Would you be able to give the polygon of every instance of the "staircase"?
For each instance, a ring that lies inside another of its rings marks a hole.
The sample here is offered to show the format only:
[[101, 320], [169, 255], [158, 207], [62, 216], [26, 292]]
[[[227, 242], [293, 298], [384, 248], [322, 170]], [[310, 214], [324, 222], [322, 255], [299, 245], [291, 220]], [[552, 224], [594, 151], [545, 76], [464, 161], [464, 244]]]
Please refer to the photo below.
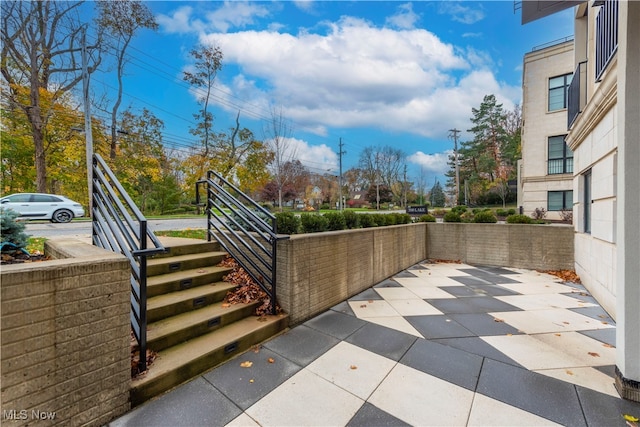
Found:
[[215, 266], [228, 255], [221, 251], [218, 243], [192, 239], [160, 237], [160, 241], [168, 251], [147, 260], [147, 343], [148, 349], [157, 352], [157, 357], [146, 373], [131, 382], [131, 405], [135, 406], [181, 383], [186, 381], [284, 330], [288, 324], [288, 316], [283, 314], [257, 317], [253, 314], [258, 303], [228, 305], [222, 302], [227, 293], [236, 286], [221, 280], [232, 269]]

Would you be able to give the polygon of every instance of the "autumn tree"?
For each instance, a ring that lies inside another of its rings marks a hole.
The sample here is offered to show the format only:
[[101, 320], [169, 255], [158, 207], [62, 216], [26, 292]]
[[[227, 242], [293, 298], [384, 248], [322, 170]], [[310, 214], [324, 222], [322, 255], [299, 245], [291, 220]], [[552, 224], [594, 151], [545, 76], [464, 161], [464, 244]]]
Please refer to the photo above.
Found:
[[[362, 174], [368, 185], [374, 185], [378, 184], [385, 185], [388, 189], [392, 189], [396, 183], [402, 180], [401, 175], [406, 159], [406, 157], [402, 150], [387, 146], [381, 147], [368, 147], [363, 150], [360, 155], [359, 164]], [[393, 194], [400, 199], [401, 196], [402, 186], [395, 186], [399, 194]]]
[[[82, 2], [34, 1], [2, 1], [1, 6], [1, 30], [2, 46], [0, 52], [0, 70], [3, 80], [3, 92], [11, 106], [23, 110], [29, 125], [30, 136], [33, 140], [36, 190], [40, 192], [47, 192], [46, 129], [55, 107], [64, 95], [73, 89], [82, 79], [80, 59], [83, 27], [80, 23], [78, 15], [78, 8]], [[91, 59], [87, 72], [92, 73], [100, 62], [100, 56], [90, 55]], [[50, 91], [51, 99], [47, 106], [42, 105], [42, 91]], [[89, 53], [96, 52], [98, 44], [86, 47]], [[22, 96], [21, 89], [28, 88], [28, 96]]]
[[272, 173], [278, 189], [278, 205], [280, 210], [282, 210], [283, 192], [285, 186], [293, 184], [292, 179], [296, 175], [291, 172], [296, 170], [288, 166], [296, 158], [296, 149], [293, 144], [291, 138], [292, 131], [290, 123], [285, 117], [282, 108], [272, 108], [270, 114], [270, 119], [267, 121], [263, 130], [265, 137], [265, 141], [269, 144], [273, 154], [273, 160], [271, 164]]
[[97, 19], [98, 25], [103, 28], [110, 37], [105, 38], [104, 48], [111, 50], [114, 54], [116, 59], [117, 95], [110, 113], [111, 127], [110, 158], [115, 160], [118, 134], [117, 129], [118, 112], [122, 99], [124, 70], [126, 63], [126, 53], [132, 39], [139, 30], [146, 29], [157, 30], [158, 25], [151, 11], [139, 0], [120, 0], [116, 1], [106, 0], [99, 0], [97, 4], [99, 15]]

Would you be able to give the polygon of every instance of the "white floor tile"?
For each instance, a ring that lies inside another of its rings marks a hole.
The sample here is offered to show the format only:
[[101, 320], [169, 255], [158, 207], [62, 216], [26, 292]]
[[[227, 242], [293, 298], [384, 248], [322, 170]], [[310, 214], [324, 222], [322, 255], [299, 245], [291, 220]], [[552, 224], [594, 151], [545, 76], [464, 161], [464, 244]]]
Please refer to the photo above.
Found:
[[472, 427], [495, 426], [495, 427], [502, 426], [506, 427], [517, 426], [560, 426], [549, 420], [499, 401], [483, 395], [476, 393], [474, 399], [469, 419], [467, 426]]
[[423, 287], [427, 286], [434, 287], [459, 286], [461, 285], [461, 283], [450, 278], [445, 276], [425, 276], [427, 277], [408, 278], [404, 278], [398, 277], [393, 279], [402, 285], [410, 289], [413, 287]]
[[365, 301], [349, 301], [349, 304], [355, 315], [359, 318], [377, 317], [394, 316], [398, 316], [399, 314], [386, 300], [373, 300], [369, 301], [363, 300]]
[[544, 334], [532, 336], [537, 340], [557, 349], [571, 356], [580, 362], [576, 366], [598, 366], [615, 365], [615, 356], [616, 348], [577, 332], [570, 332], [568, 333]]
[[458, 426], [465, 425], [469, 415], [473, 398], [473, 392], [404, 365], [398, 364], [369, 399], [370, 403], [409, 424], [419, 426]]
[[225, 426], [226, 427], [257, 427], [261, 426], [245, 413], [242, 413], [237, 417]]
[[412, 286], [407, 288], [417, 296], [422, 299], [448, 299], [452, 298], [452, 294], [449, 293], [438, 287], [428, 286]]
[[397, 362], [351, 344], [342, 341], [312, 363], [306, 368], [319, 376], [365, 400], [369, 397], [396, 364]]
[[508, 324], [525, 333], [532, 334], [589, 330], [612, 328], [613, 326], [594, 319], [566, 309], [545, 309], [547, 310], [524, 311], [498, 312], [490, 313], [493, 317], [501, 319]]
[[374, 288], [377, 293], [383, 298], [388, 301], [391, 300], [399, 300], [416, 299], [420, 298], [416, 295], [407, 288], [403, 287], [394, 287], [384, 288]]
[[518, 278], [522, 283], [510, 284], [501, 284], [500, 286], [514, 291], [524, 295], [547, 294], [554, 294], [575, 292], [579, 292], [579, 289], [565, 284], [550, 282], [524, 282], [522, 279]]
[[618, 398], [620, 397], [614, 386], [615, 379], [594, 368], [588, 367], [578, 367], [576, 368], [546, 370], [541, 370], [535, 371], [541, 374], [584, 387]]
[[248, 409], [246, 413], [262, 426], [345, 426], [362, 405], [364, 401], [350, 393], [307, 370], [303, 369]]
[[427, 302], [416, 297], [415, 299], [397, 300], [391, 300], [387, 302], [402, 316], [438, 315], [443, 314], [440, 310], [437, 309]]
[[585, 302], [577, 298], [571, 296], [560, 294], [538, 294], [520, 295], [498, 296], [496, 298], [504, 302], [515, 306], [524, 310], [535, 310], [555, 308], [571, 308], [594, 307], [596, 304]]
[[366, 318], [367, 321], [373, 323], [415, 336], [421, 338], [425, 337], [417, 331], [404, 317], [400, 316], [396, 316], [394, 317], [374, 317]]

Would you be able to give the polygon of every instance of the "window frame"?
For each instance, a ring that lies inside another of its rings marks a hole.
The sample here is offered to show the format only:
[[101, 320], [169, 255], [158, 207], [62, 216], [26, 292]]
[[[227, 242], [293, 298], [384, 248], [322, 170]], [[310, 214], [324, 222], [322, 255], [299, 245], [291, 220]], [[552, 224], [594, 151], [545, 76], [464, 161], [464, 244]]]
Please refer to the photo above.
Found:
[[[566, 143], [566, 135], [558, 135], [547, 137], [547, 175], [572, 174], [573, 172], [573, 152]], [[551, 157], [551, 146], [552, 142], [557, 143], [557, 138], [562, 138], [562, 157]], [[557, 168], [558, 161], [562, 162], [560, 172], [554, 172]], [[552, 170], [552, 165], [554, 166]]]
[[[571, 83], [573, 76], [573, 72], [569, 73], [555, 76], [548, 78], [547, 91], [547, 112], [554, 112], [567, 109], [568, 105], [568, 97], [569, 87]], [[557, 108], [552, 108], [552, 91], [558, 91], [559, 89], [563, 90], [563, 99], [562, 106]], [[551, 88], [551, 84], [552, 80], [559, 78], [563, 78], [563, 85]]]
[[[565, 210], [573, 210], [573, 190], [561, 190], [557, 191], [547, 191], [547, 212], [559, 212]], [[559, 208], [552, 208], [551, 203], [551, 194], [562, 194], [562, 206]]]

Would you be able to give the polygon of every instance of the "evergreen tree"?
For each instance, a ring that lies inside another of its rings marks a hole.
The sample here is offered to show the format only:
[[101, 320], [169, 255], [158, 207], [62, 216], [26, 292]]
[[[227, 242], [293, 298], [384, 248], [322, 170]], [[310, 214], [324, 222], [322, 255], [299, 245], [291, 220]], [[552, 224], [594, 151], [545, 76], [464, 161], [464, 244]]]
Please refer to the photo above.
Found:
[[444, 207], [446, 201], [446, 197], [443, 189], [439, 181], [436, 181], [434, 185], [431, 189], [429, 193], [429, 199], [431, 206], [436, 207]]

